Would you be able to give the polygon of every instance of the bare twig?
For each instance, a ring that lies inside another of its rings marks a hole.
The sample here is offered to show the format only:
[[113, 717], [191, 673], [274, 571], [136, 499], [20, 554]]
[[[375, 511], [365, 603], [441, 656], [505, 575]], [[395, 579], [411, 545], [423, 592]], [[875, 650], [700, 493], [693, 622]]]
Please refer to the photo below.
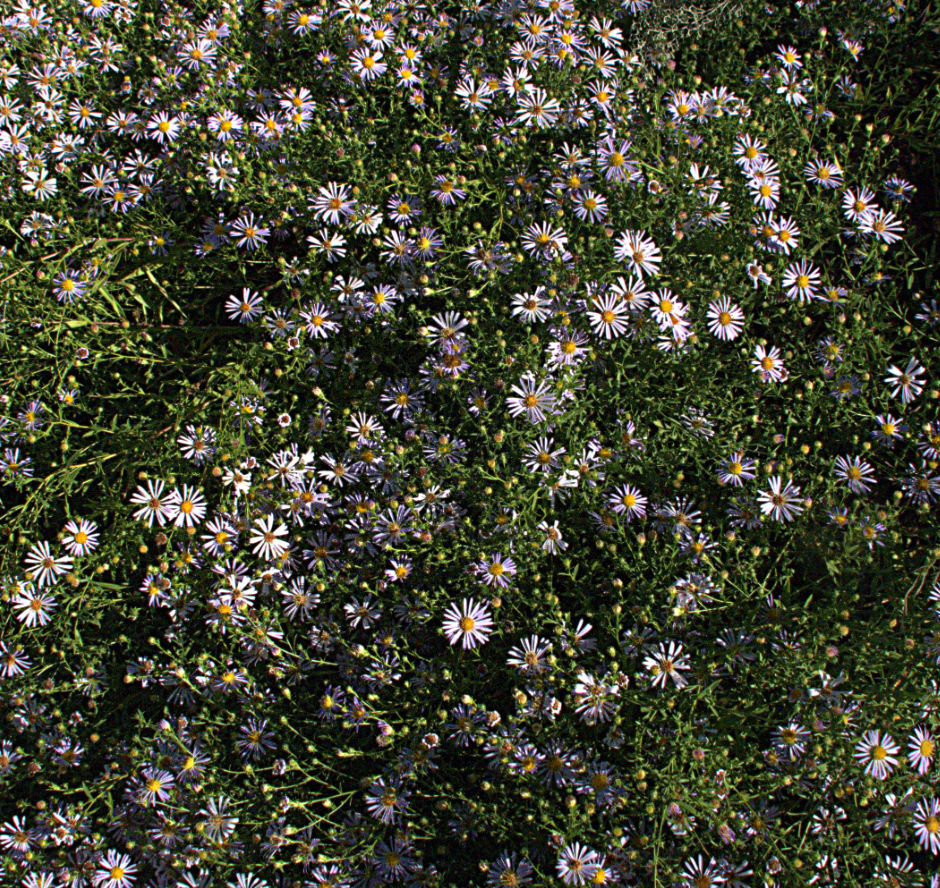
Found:
[[657, 67], [677, 49], [681, 40], [694, 38], [705, 30], [714, 26], [743, 5], [742, 0], [720, 0], [716, 3], [705, 0], [656, 0], [636, 18], [634, 30], [635, 49], [647, 74], [651, 73], [650, 66]]

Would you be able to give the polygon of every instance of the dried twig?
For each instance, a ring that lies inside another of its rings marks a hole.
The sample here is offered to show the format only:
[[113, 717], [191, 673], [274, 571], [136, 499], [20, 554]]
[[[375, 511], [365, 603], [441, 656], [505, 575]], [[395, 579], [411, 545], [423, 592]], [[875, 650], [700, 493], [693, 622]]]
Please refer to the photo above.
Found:
[[705, 0], [655, 0], [652, 4], [637, 16], [633, 32], [636, 51], [640, 57], [640, 64], [647, 74], [651, 73], [650, 68], [660, 67], [676, 50], [682, 40], [693, 39], [707, 28], [715, 27], [724, 19], [743, 6], [742, 0], [720, 0], [716, 3]]

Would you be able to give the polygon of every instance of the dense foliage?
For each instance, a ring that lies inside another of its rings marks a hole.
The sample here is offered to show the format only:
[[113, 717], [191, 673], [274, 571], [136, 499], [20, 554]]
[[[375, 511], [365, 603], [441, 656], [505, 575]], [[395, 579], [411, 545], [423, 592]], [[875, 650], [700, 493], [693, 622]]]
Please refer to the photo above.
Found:
[[0, 860], [9, 886], [345, 888], [380, 885], [938, 885], [940, 665], [940, 297], [937, 290], [940, 12], [935, 4], [861, 0], [801, 2], [360, 0], [177, 3], [173, 0], [21, 0], [0, 6], [0, 475]]

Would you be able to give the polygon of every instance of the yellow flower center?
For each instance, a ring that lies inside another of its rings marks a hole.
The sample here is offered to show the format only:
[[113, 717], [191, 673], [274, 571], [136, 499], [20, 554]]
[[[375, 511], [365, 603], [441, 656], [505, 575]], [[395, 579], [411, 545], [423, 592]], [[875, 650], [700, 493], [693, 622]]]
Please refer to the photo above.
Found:
[[476, 627], [476, 621], [471, 617], [462, 617], [460, 621], [460, 632], [472, 632], [475, 625]]

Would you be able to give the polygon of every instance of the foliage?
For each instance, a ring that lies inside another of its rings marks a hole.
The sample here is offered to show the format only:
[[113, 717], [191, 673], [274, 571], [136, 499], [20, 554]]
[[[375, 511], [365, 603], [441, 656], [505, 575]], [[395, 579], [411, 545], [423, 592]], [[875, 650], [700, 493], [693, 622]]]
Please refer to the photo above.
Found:
[[515, 885], [927, 885], [940, 852], [937, 783], [940, 445], [937, 270], [940, 13], [935, 6], [867, 0], [792, 3], [375, 2], [53, 0], [7, 8], [0, 20], [0, 347], [2, 351], [0, 610], [0, 849], [7, 884], [229, 886]]

